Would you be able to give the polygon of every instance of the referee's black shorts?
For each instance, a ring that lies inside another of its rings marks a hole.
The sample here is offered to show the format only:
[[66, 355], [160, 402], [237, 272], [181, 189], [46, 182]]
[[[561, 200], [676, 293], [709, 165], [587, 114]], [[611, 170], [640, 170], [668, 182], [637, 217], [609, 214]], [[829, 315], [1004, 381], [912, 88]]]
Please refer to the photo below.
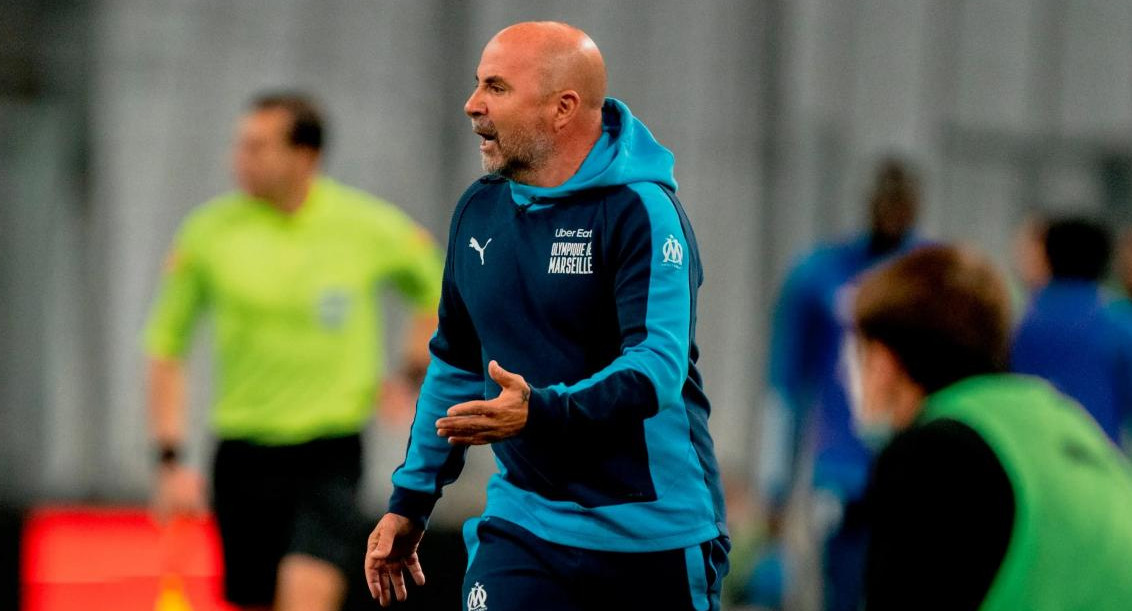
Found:
[[290, 554], [302, 554], [326, 561], [340, 568], [345, 576], [355, 574], [363, 545], [359, 537], [364, 521], [357, 507], [357, 495], [362, 466], [361, 436], [352, 436], [322, 439], [292, 446], [263, 446], [244, 441], [228, 440], [220, 442], [214, 461], [213, 500], [220, 531], [225, 565], [225, 592], [228, 602], [242, 606], [271, 605], [274, 599], [278, 566], [283, 557]]

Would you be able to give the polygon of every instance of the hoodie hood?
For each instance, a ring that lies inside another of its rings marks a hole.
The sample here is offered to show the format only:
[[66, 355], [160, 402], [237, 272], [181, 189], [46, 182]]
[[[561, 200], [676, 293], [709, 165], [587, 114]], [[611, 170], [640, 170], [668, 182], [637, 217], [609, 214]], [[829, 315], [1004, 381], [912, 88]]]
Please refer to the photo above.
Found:
[[539, 187], [509, 181], [513, 200], [518, 205], [529, 205], [533, 199], [554, 199], [567, 197], [579, 192], [591, 189], [626, 185], [644, 182], [657, 183], [676, 191], [677, 185], [673, 173], [674, 155], [656, 140], [646, 126], [632, 114], [624, 103], [613, 98], [606, 98], [602, 111], [603, 117], [602, 134], [575, 174], [564, 183], [555, 187]]

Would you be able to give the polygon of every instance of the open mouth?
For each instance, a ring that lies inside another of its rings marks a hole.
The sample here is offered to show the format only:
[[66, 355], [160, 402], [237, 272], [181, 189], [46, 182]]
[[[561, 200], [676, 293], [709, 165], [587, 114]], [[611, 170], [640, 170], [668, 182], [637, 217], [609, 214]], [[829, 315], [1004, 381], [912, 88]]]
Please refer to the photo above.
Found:
[[477, 135], [481, 137], [481, 146], [496, 141], [498, 135], [493, 125], [487, 122], [478, 124], [473, 121], [473, 130]]
[[492, 131], [481, 131], [477, 130], [476, 133], [480, 136], [481, 140], [479, 144], [479, 149], [482, 153], [487, 154], [495, 149], [499, 146], [497, 142], [497, 134]]

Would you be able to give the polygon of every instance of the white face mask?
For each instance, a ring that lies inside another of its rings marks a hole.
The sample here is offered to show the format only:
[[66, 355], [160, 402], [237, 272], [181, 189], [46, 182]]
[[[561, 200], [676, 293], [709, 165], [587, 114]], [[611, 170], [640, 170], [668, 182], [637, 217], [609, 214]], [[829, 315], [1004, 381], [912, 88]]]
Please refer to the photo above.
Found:
[[878, 414], [867, 415], [865, 407], [863, 375], [860, 344], [855, 334], [847, 331], [843, 341], [841, 357], [849, 406], [855, 435], [871, 451], [875, 453], [884, 448], [896, 433], [892, 411], [882, 411]]

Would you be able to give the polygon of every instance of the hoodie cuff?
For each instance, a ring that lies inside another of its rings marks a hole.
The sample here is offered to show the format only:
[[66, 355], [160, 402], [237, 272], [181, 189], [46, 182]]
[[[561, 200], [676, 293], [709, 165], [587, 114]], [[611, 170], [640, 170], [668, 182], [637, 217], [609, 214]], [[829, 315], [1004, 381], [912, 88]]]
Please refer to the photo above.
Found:
[[426, 526], [439, 496], [402, 487], [394, 487], [389, 503], [388, 512], [408, 518], [415, 526], [423, 530]]
[[537, 388], [531, 387], [528, 405], [528, 416], [525, 429], [534, 435], [559, 435], [564, 431], [566, 423], [566, 415], [564, 405], [558, 393], [548, 388]]

